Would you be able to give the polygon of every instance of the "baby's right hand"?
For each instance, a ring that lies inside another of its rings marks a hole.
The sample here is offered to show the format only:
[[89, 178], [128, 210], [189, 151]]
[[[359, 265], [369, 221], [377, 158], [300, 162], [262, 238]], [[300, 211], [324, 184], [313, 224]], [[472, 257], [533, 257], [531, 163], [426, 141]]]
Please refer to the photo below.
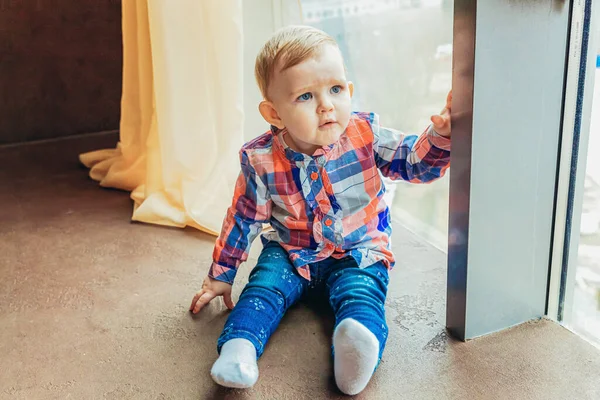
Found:
[[193, 314], [197, 314], [202, 308], [216, 297], [219, 296], [223, 296], [224, 303], [230, 310], [234, 308], [234, 304], [231, 298], [231, 293], [232, 287], [230, 284], [216, 280], [207, 276], [203, 282], [202, 289], [196, 293], [191, 304], [190, 310]]

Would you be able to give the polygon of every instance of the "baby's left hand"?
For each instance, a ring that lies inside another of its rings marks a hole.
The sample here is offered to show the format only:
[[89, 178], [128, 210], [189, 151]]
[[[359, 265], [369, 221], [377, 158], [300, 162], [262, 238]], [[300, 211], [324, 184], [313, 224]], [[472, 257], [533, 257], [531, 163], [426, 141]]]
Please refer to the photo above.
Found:
[[451, 137], [451, 119], [452, 97], [452, 91], [450, 91], [447, 97], [446, 105], [439, 115], [433, 115], [431, 118], [433, 125], [434, 130], [440, 135], [446, 137]]

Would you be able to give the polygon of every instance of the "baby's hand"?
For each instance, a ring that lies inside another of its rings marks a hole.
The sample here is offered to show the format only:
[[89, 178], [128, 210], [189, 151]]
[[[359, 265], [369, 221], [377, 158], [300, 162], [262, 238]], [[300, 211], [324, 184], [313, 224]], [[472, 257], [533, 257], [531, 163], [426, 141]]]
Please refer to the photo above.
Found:
[[440, 135], [446, 137], [451, 137], [451, 119], [452, 97], [452, 91], [450, 91], [447, 97], [446, 105], [439, 115], [432, 115], [431, 119], [435, 131]]
[[216, 297], [219, 296], [223, 296], [224, 303], [230, 310], [234, 308], [234, 304], [231, 298], [231, 293], [232, 287], [230, 284], [216, 280], [207, 276], [203, 282], [202, 288], [194, 297], [190, 307], [190, 311], [196, 314], [206, 305]]

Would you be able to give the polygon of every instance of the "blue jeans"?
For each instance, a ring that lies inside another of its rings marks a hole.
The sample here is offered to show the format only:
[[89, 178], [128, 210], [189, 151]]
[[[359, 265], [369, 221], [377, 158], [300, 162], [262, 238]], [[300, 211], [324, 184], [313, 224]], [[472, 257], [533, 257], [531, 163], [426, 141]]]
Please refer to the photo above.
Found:
[[311, 281], [308, 281], [299, 275], [289, 260], [287, 252], [276, 242], [269, 242], [265, 246], [236, 305], [227, 319], [224, 329], [218, 341], [218, 353], [225, 342], [235, 338], [244, 338], [253, 343], [257, 352], [257, 357], [261, 356], [268, 341], [288, 309], [306, 295], [324, 293], [327, 297], [335, 315], [335, 327], [345, 318], [352, 318], [361, 323], [373, 333], [380, 343], [379, 360], [381, 358], [388, 334], [384, 307], [389, 279], [387, 267], [380, 262], [361, 270], [353, 258], [349, 257], [339, 260], [331, 258], [310, 265]]

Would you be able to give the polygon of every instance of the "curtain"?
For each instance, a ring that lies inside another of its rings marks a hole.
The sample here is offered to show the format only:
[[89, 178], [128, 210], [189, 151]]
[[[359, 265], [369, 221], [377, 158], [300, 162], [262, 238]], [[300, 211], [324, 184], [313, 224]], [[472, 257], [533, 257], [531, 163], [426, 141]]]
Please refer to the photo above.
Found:
[[104, 186], [130, 191], [134, 204], [132, 220], [176, 227], [191, 226], [212, 234], [217, 234], [230, 201], [239, 169], [238, 151], [243, 143], [243, 76], [242, 7], [241, 0], [180, 0], [173, 2], [158, 0], [128, 0], [122, 2], [123, 48], [123, 81], [119, 143], [116, 148], [100, 150], [79, 155], [81, 162], [90, 169], [90, 177]]

